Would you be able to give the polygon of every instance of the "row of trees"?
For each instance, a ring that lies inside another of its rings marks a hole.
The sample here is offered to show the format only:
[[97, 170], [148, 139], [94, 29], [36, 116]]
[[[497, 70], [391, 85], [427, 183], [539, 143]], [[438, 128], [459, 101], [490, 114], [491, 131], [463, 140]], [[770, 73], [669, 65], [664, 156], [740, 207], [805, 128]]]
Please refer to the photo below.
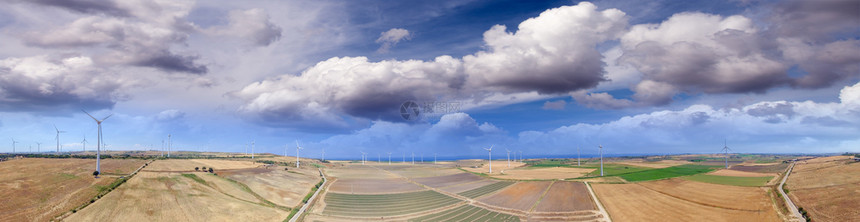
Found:
[[[208, 172], [210, 173], [214, 173], [214, 168], [210, 167], [209, 169], [208, 167]], [[205, 173], [207, 171], [207, 167], [203, 166], [202, 169]], [[195, 169], [194, 167], [195, 171], [199, 171], [200, 169], [200, 167], [195, 167]]]

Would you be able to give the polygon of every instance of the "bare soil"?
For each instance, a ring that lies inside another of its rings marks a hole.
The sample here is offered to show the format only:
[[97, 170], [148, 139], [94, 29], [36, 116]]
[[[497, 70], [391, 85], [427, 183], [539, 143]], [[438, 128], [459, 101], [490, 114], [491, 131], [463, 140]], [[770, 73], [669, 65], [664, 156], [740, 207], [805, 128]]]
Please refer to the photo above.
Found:
[[479, 198], [478, 201], [491, 205], [526, 211], [530, 210], [531, 208], [546, 190], [552, 182], [550, 181], [537, 181], [535, 182], [519, 182], [513, 185], [509, 186], [498, 192], [489, 196]]
[[127, 175], [144, 164], [145, 160], [129, 159], [102, 159], [101, 164], [102, 172], [114, 174], [97, 179], [92, 176], [95, 166], [96, 159], [57, 159], [35, 158], [23, 158], [0, 162], [0, 195], [3, 199], [0, 203], [0, 221], [48, 221], [85, 203], [98, 194], [100, 187], [106, 186], [118, 179], [118, 175]]
[[493, 178], [522, 180], [534, 180], [561, 179], [582, 177], [588, 173], [593, 171], [596, 169], [563, 167], [548, 167], [544, 168], [521, 168], [506, 170], [500, 175], [493, 174]]
[[445, 187], [453, 185], [472, 182], [476, 181], [483, 180], [481, 177], [470, 173], [461, 173], [457, 174], [448, 175], [444, 176], [432, 177], [417, 178], [413, 180], [419, 183], [432, 187], [436, 188]]
[[352, 194], [372, 194], [395, 193], [408, 192], [424, 190], [424, 188], [409, 182], [402, 179], [339, 179], [333, 183], [329, 190], [332, 192]]
[[798, 207], [806, 209], [814, 221], [850, 221], [860, 219], [860, 162], [856, 162], [845, 156], [836, 156], [813, 159], [808, 161], [802, 161], [796, 164], [786, 183], [786, 188], [790, 190], [788, 194]]
[[595, 210], [596, 208], [589, 193], [585, 184], [581, 182], [559, 181], [553, 183], [547, 193], [534, 210], [540, 212], [567, 212], [587, 210]]

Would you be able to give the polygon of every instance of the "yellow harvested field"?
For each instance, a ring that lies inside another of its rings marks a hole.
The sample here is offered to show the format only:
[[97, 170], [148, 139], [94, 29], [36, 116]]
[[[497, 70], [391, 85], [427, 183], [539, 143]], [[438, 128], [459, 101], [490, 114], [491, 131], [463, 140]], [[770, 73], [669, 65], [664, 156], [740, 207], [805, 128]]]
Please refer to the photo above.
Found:
[[458, 193], [478, 188], [499, 182], [500, 181], [485, 179], [483, 180], [466, 183], [459, 184], [441, 188], [439, 189], [449, 192], [454, 193]]
[[226, 180], [219, 177], [209, 177], [202, 173], [191, 173], [206, 182], [202, 183], [179, 173], [149, 172], [140, 173], [115, 190], [84, 209], [68, 217], [67, 221], [101, 221], [107, 219], [113, 219], [125, 221], [282, 221], [289, 215], [289, 211], [264, 205], [257, 201], [253, 201], [237, 198], [232, 195], [241, 192], [248, 192], [229, 186], [219, 186], [216, 190], [210, 183], [222, 183], [217, 180]]
[[[396, 169], [388, 170], [391, 172], [407, 178], [412, 178], [433, 177], [450, 175], [454, 174], [463, 173], [462, 171], [452, 168], [427, 167], [423, 167], [419, 166], [420, 167], [413, 167]], [[381, 166], [380, 169], [386, 169], [387, 166]]]
[[[524, 163], [511, 161], [509, 167], [507, 161], [501, 161], [493, 160], [492, 163], [492, 167], [493, 173], [489, 175], [499, 175], [503, 171], [505, 171], [526, 165]], [[474, 168], [471, 166], [461, 166], [462, 169], [472, 172], [489, 174], [489, 170], [490, 168], [488, 163], [485, 159], [484, 161], [472, 161], [477, 164], [473, 165], [476, 166], [483, 164], [482, 166]]]
[[330, 186], [329, 190], [333, 192], [353, 194], [374, 194], [393, 193], [410, 192], [424, 190], [422, 187], [402, 179], [338, 179]]
[[326, 170], [327, 175], [333, 177], [344, 179], [384, 179], [399, 178], [398, 176], [385, 171], [367, 166], [357, 165], [353, 165], [346, 168], [330, 168]]
[[726, 169], [721, 169], [719, 170], [718, 170], [707, 173], [709, 175], [725, 176], [744, 177], [775, 177], [778, 175], [774, 173], [762, 173], [750, 172], [734, 170]]
[[[674, 188], [664, 186], [669, 184], [656, 184], [652, 186], [659, 186], [659, 191], [639, 184], [592, 184], [593, 189], [608, 212], [613, 221], [753, 221], [780, 221], [773, 207], [758, 207], [760, 201], [770, 201], [764, 194], [759, 198], [749, 200], [734, 196], [730, 193], [721, 192], [725, 194], [717, 200], [699, 198], [690, 195], [699, 192], [691, 192], [685, 187], [685, 191], [675, 192], [671, 196], [660, 192], [668, 192]], [[742, 202], [753, 201], [755, 208], [742, 208], [742, 206], [730, 206], [724, 205], [729, 199], [741, 205], [749, 205]], [[699, 183], [686, 186], [694, 186], [705, 183]], [[752, 190], [761, 188], [748, 188]]]
[[221, 176], [232, 179], [247, 185], [250, 189], [264, 198], [278, 205], [288, 207], [294, 207], [299, 205], [304, 197], [311, 189], [315, 185], [321, 180], [318, 171], [309, 169], [298, 169], [292, 168], [288, 171], [284, 171], [282, 167], [269, 169], [263, 168], [256, 168], [236, 170], [230, 170], [218, 173]]
[[193, 172], [195, 167], [214, 167], [217, 172], [217, 170], [236, 169], [255, 168], [263, 165], [263, 164], [247, 161], [220, 160], [212, 159], [169, 159], [165, 160], [156, 160], [142, 171], [153, 171], [151, 172], [164, 171]]
[[4, 197], [0, 204], [0, 221], [48, 221], [77, 207], [87, 202], [98, 194], [98, 187], [107, 185], [115, 181], [118, 175], [129, 174], [144, 164], [147, 161], [135, 159], [102, 159], [101, 164], [102, 172], [113, 174], [96, 179], [92, 176], [95, 166], [96, 159], [56, 159], [34, 158], [23, 158], [0, 162], [0, 196]]
[[655, 161], [651, 162], [651, 161], [636, 160], [634, 161], [630, 161], [614, 162], [616, 163], [634, 166], [654, 168], [664, 168], [681, 165], [688, 164], [691, 162], [679, 160], [665, 160]]
[[769, 211], [776, 215], [771, 203], [767, 196], [766, 191], [757, 187], [745, 187], [715, 184], [673, 178], [671, 179], [661, 180], [638, 183], [637, 184], [658, 192], [685, 200], [717, 207], [731, 209], [735, 209], [765, 211]]
[[794, 168], [786, 183], [786, 188], [790, 191], [788, 194], [797, 206], [806, 209], [814, 221], [850, 221], [860, 218], [860, 162], [856, 162], [845, 156], [835, 156], [814, 159], [797, 163]]
[[492, 177], [496, 178], [505, 179], [530, 180], [535, 179], [558, 179], [575, 178], [583, 176], [590, 172], [594, 171], [596, 169], [563, 167], [548, 167], [544, 168], [521, 168], [506, 170], [501, 174], [498, 175], [494, 173]]

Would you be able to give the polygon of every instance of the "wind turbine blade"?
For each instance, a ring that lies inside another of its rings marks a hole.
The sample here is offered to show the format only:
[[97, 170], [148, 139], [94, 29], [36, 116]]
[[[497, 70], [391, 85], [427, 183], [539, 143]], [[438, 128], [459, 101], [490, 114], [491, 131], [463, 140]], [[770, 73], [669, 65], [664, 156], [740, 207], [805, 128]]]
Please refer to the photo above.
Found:
[[113, 115], [114, 114], [111, 114], [107, 116], [98, 122], [101, 122], [107, 119]]
[[97, 119], [84, 110], [82, 108], [81, 112], [82, 111], [85, 113], [95, 121], [99, 122], [98, 121], [98, 119]]
[[58, 127], [57, 129], [56, 125], [52, 125], [54, 126], [56, 131], [59, 132]]

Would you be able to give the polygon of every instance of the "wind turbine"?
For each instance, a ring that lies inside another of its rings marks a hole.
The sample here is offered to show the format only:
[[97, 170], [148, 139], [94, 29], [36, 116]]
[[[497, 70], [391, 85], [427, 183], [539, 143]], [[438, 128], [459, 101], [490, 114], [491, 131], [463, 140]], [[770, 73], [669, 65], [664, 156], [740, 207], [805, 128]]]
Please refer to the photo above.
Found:
[[510, 153], [511, 151], [506, 148], [507, 154], [507, 164], [510, 169]]
[[170, 155], [172, 143], [171, 134], [168, 134], [168, 143], [167, 158], [170, 158]]
[[100, 148], [103, 141], [102, 131], [101, 124], [104, 121], [108, 118], [112, 116], [112, 114], [109, 115], [100, 120], [97, 119], [88, 113], [86, 111], [82, 110], [84, 112], [89, 116], [97, 123], [98, 127], [97, 143], [96, 168], [94, 174], [97, 178], [100, 173]]
[[728, 166], [727, 159], [728, 161], [728, 156], [727, 152], [732, 149], [728, 148], [730, 147], [727, 147], [727, 142], [728, 141], [724, 140], [724, 148], [720, 151], [725, 151], [725, 167], [726, 169], [730, 168]]
[[489, 164], [489, 173], [492, 174], [492, 165], [491, 152], [494, 145], [490, 145], [492, 146], [489, 148], [483, 148], [488, 151], [489, 156], [488, 160]]
[[365, 165], [366, 159], [366, 153], [362, 151], [360, 151], [361, 155], [361, 159], [362, 165]]
[[11, 153], [15, 153], [16, 151], [15, 144], [20, 143], [16, 141], [15, 142], [14, 138], [12, 139], [13, 143], [12, 141], [13, 147], [13, 152]]
[[415, 160], [414, 156], [415, 158], [414, 152], [411, 153], [412, 161], [413, 166], [415, 162], [414, 160]]
[[381, 155], [382, 154], [378, 153], [378, 161], [376, 162], [380, 163], [381, 161]]
[[436, 159], [437, 156], [436, 152], [435, 154], [434, 152], [434, 164], [437, 164], [437, 157]]
[[61, 131], [55, 126], [57, 125], [54, 125], [56, 132], [57, 149], [57, 153], [61, 152], [60, 151], [60, 147], [59, 136], [60, 133], [64, 133], [67, 131]]
[[164, 140], [162, 139], [161, 154], [162, 159], [164, 156]]
[[252, 160], [253, 160], [255, 156], [254, 157], [255, 151], [254, 153], [255, 144], [255, 140], [252, 140], [251, 147], [251, 154]]
[[578, 158], [578, 166], [581, 166], [581, 162], [580, 161], [581, 157], [581, 153], [580, 148], [581, 147], [577, 146]]
[[323, 147], [322, 152], [322, 161], [325, 161], [325, 150]]
[[36, 142], [37, 144], [37, 153], [40, 152], [40, 147], [41, 143], [40, 142]]
[[84, 139], [82, 141], [82, 152], [86, 152], [85, 146], [87, 141], [84, 135]]
[[522, 151], [517, 151], [520, 153], [520, 157], [519, 157], [521, 164], [523, 161], [523, 156]]
[[391, 154], [393, 153], [389, 152], [388, 153], [388, 165], [391, 165]]
[[297, 159], [296, 164], [296, 168], [299, 168], [300, 167], [299, 150], [302, 149], [299, 144], [297, 140], [295, 141], [297, 146], [296, 149], [297, 154], [296, 157]]
[[600, 160], [601, 176], [604, 176], [603, 161], [602, 145], [599, 145]]

